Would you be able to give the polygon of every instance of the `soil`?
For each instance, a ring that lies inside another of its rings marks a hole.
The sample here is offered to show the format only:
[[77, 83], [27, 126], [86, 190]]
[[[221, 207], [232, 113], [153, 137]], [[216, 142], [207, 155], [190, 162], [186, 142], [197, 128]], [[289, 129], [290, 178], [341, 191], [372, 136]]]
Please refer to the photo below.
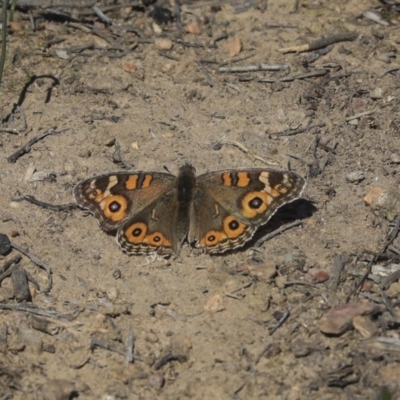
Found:
[[[53, 284], [48, 294], [42, 291], [49, 283], [47, 273], [24, 255], [19, 265], [39, 284], [40, 290], [29, 283], [32, 299], [21, 298], [15, 291], [15, 279], [3, 279], [0, 288], [0, 399], [184, 399], [350, 399], [400, 398], [398, 281], [382, 289], [382, 276], [372, 273], [360, 287], [361, 279], [371, 265], [381, 265], [383, 277], [399, 257], [386, 251], [385, 241], [398, 211], [400, 150], [399, 71], [397, 52], [400, 41], [398, 6], [376, 1], [265, 1], [244, 3], [198, 1], [182, 5], [180, 16], [164, 23], [154, 18], [169, 15], [158, 6], [177, 12], [169, 3], [138, 7], [122, 6], [107, 12], [106, 5], [122, 5], [120, 1], [96, 3], [116, 25], [108, 25], [87, 8], [18, 8], [8, 30], [6, 63], [1, 90], [0, 231], [51, 267]], [[27, 194], [52, 205], [71, 204], [73, 186], [84, 178], [122, 169], [121, 159], [134, 170], [167, 171], [176, 174], [180, 166], [191, 162], [198, 174], [219, 169], [274, 166], [295, 171], [308, 180], [302, 199], [282, 208], [260, 234], [294, 220], [302, 222], [254, 248], [254, 240], [244, 248], [217, 256], [196, 253], [186, 242], [178, 258], [130, 256], [120, 250], [113, 237], [100, 229], [95, 218], [79, 209], [56, 211], [19, 200]], [[314, 51], [282, 52], [284, 48], [301, 45], [344, 32], [356, 32], [354, 37]], [[287, 66], [276, 71], [219, 72], [219, 68], [251, 67], [263, 64]], [[52, 128], [57, 130], [31, 146], [12, 163], [7, 159], [23, 145]], [[390, 206], [364, 199], [371, 190], [392, 195]], [[341, 322], [332, 310], [342, 310], [346, 321], [337, 330], [327, 327]], [[14, 250], [0, 258], [1, 265], [19, 253]], [[366, 16], [367, 10], [382, 18], [377, 23]]]

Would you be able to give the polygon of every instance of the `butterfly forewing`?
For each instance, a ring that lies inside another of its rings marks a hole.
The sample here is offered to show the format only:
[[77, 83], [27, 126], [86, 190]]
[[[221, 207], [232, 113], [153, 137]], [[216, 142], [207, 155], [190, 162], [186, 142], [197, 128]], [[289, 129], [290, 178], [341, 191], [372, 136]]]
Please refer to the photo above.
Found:
[[162, 196], [166, 192], [175, 186], [176, 177], [170, 174], [149, 172], [132, 172], [123, 171], [97, 176], [83, 181], [76, 185], [73, 192], [76, 201], [78, 205], [92, 212], [98, 220], [101, 227], [106, 231], [114, 231], [127, 220], [140, 212]]

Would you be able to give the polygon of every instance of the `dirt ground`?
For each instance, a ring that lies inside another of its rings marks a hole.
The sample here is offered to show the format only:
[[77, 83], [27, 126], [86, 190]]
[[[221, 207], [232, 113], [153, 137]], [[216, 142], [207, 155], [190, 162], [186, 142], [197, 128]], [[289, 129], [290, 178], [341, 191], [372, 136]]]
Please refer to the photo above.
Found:
[[[108, 25], [88, 7], [63, 8], [51, 3], [46, 10], [35, 7], [18, 8], [9, 27], [6, 65], [1, 90], [0, 231], [51, 267], [53, 282], [50, 292], [43, 293], [49, 282], [46, 272], [24, 255], [19, 265], [41, 286], [39, 291], [29, 282], [32, 299], [15, 294], [16, 280], [2, 277], [0, 292], [0, 399], [207, 399], [400, 399], [400, 374], [398, 300], [400, 286], [396, 279], [386, 285], [384, 280], [399, 261], [399, 239], [385, 243], [399, 209], [400, 162], [399, 65], [396, 54], [400, 41], [398, 6], [376, 1], [290, 1], [244, 2], [191, 2], [180, 6], [180, 24], [176, 8], [170, 3], [133, 7], [119, 1], [96, 3], [116, 25]], [[189, 161], [199, 173], [220, 169], [274, 166], [293, 169], [308, 180], [302, 199], [282, 208], [260, 234], [298, 219], [302, 223], [271, 238], [255, 250], [252, 243], [240, 250], [217, 256], [194, 253], [186, 243], [179, 257], [166, 260], [143, 256], [129, 256], [120, 250], [113, 237], [100, 229], [95, 218], [81, 210], [50, 210], [20, 199], [27, 194], [52, 205], [71, 204], [73, 185], [85, 178], [122, 169], [121, 160], [136, 170], [177, 172], [179, 167]], [[325, 48], [301, 52], [282, 52], [286, 48], [349, 32], [356, 33]], [[9, 159], [20, 147], [52, 128], [55, 132], [30, 145], [30, 151]], [[261, 64], [287, 66], [274, 71], [251, 70]], [[15, 249], [0, 257], [1, 266], [19, 254]], [[372, 264], [373, 270], [356, 296], [362, 276]], [[174, 17], [165, 23], [156, 18], [169, 15], [159, 7], [170, 10]], [[382, 19], [374, 22], [367, 10]]]

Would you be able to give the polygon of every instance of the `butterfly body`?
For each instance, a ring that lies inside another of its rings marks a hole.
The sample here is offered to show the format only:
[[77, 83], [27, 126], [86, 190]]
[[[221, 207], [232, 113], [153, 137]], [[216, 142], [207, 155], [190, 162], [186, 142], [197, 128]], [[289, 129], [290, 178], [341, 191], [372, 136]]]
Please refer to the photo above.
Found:
[[305, 184], [304, 178], [291, 171], [281, 171], [268, 168], [214, 171], [196, 177], [194, 167], [188, 164], [181, 167], [177, 176], [167, 173], [139, 171], [122, 171], [93, 177], [78, 184], [74, 189], [74, 196], [78, 205], [92, 212], [104, 230], [110, 232], [117, 231], [117, 241], [121, 249], [131, 254], [148, 254], [157, 253], [163, 255], [178, 254], [185, 239], [209, 253], [219, 253], [242, 246], [251, 238], [258, 227], [266, 223], [279, 207], [298, 198], [301, 194]]

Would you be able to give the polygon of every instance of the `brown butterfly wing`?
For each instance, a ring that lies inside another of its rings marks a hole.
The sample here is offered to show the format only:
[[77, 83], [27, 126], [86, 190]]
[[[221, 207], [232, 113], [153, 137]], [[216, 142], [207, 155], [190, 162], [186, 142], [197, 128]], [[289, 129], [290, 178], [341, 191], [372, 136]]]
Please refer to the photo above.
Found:
[[257, 228], [267, 222], [279, 207], [296, 199], [300, 196], [305, 186], [305, 180], [299, 175], [291, 171], [284, 171], [269, 169], [252, 169], [248, 170], [233, 170], [217, 171], [198, 176], [198, 182], [191, 209], [191, 222], [189, 234], [189, 241], [195, 241], [197, 247], [204, 247], [208, 253], [216, 253], [242, 246], [253, 236]]
[[176, 181], [176, 177], [170, 174], [165, 173], [143, 172], [144, 171], [135, 172], [121, 171], [97, 176], [88, 179], [81, 182], [76, 185], [73, 191], [74, 198], [79, 206], [92, 212], [99, 222], [102, 229], [109, 232], [117, 229], [133, 216], [140, 213], [147, 207], [173, 188]]
[[177, 254], [179, 253], [182, 243], [186, 238], [189, 226], [188, 214], [179, 213], [179, 204], [177, 200], [177, 188], [175, 187], [166, 193], [140, 212], [136, 214], [120, 227], [117, 234], [117, 242], [122, 250], [130, 254], [150, 254], [155, 253], [160, 255]]

